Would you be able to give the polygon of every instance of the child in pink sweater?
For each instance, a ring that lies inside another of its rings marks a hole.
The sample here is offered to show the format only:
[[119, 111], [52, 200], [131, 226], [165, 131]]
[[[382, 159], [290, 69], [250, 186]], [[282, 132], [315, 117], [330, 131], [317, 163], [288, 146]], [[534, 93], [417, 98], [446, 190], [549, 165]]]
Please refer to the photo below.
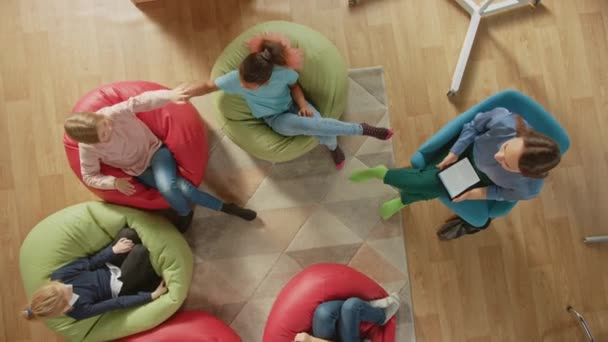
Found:
[[148, 91], [115, 105], [103, 108], [95, 113], [76, 113], [67, 119], [64, 126], [68, 136], [79, 142], [79, 147], [82, 177], [85, 183], [94, 188], [118, 191], [128, 196], [135, 194], [134, 186], [130, 182], [131, 177], [118, 178], [100, 173], [100, 162], [118, 168], [127, 174], [135, 177], [144, 184], [157, 189], [179, 215], [178, 228], [185, 229], [191, 222], [193, 213], [189, 202], [240, 217], [246, 220], [253, 220], [257, 216], [254, 211], [231, 204], [227, 204], [207, 193], [199, 190], [188, 181], [178, 175], [176, 162], [171, 152], [134, 113], [148, 111], [165, 106], [168, 102], [183, 103], [188, 98], [183, 88], [179, 87], [173, 90], [164, 90]]

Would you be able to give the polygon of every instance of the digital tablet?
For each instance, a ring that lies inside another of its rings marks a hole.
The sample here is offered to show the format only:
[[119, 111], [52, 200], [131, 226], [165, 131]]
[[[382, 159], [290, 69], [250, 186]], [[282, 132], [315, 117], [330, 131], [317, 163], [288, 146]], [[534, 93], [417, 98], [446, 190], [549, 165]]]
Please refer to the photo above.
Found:
[[446, 190], [451, 200], [457, 197], [480, 184], [481, 180], [475, 171], [469, 159], [468, 158], [464, 158], [449, 166], [437, 174], [439, 178]]

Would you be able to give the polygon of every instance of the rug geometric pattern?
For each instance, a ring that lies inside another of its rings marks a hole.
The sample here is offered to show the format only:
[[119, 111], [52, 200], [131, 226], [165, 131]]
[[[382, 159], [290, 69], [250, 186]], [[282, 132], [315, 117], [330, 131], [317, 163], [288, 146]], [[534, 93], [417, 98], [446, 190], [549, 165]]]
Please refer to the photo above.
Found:
[[[210, 156], [205, 183], [200, 187], [227, 200], [246, 205], [258, 212], [258, 220], [248, 222], [198, 207], [193, 223], [186, 235], [196, 257], [193, 283], [184, 308], [204, 310], [212, 313], [234, 328], [245, 342], [259, 342], [269, 313], [276, 296], [289, 279], [308, 266], [320, 262], [332, 262], [346, 264], [368, 275], [390, 292], [399, 291], [403, 303], [397, 315], [398, 322], [397, 341], [414, 341], [409, 281], [402, 225], [400, 214], [387, 221], [382, 221], [377, 213], [380, 203], [397, 195], [394, 190], [377, 182], [352, 183], [346, 178], [354, 170], [382, 163], [389, 166], [394, 164], [391, 142], [362, 137], [342, 137], [339, 141], [348, 159], [343, 171], [337, 172], [326, 149], [322, 146], [294, 161], [275, 164], [253, 158], [234, 144], [222, 132], [215, 122], [209, 96], [192, 101], [207, 122], [210, 135]], [[348, 105], [342, 120], [390, 126], [382, 67], [350, 70], [349, 75], [350, 86]]]

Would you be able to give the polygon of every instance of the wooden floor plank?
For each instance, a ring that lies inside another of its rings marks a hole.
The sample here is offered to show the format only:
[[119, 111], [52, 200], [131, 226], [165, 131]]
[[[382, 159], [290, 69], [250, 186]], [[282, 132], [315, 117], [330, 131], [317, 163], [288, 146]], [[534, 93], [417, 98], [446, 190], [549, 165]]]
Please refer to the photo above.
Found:
[[[505, 88], [521, 89], [544, 105], [566, 127], [573, 145], [558, 170], [551, 174], [539, 199], [519, 203], [508, 217], [495, 220], [488, 231], [451, 242], [438, 242], [435, 231], [449, 211], [437, 202], [417, 203], [403, 210], [417, 336], [419, 341], [580, 341], [584, 337], [576, 323], [564, 310], [569, 303], [585, 314], [598, 341], [608, 339], [608, 277], [605, 273], [608, 245], [585, 246], [582, 242], [584, 235], [608, 233], [607, 173], [608, 169], [608, 63], [608, 0], [545, 1], [538, 9], [525, 8], [483, 19], [459, 94], [451, 100], [445, 97], [470, 18], [453, 0], [362, 0], [360, 6], [349, 8], [346, 0], [155, 0], [135, 6], [128, 0], [1, 0], [0, 43], [4, 48], [0, 61], [0, 212], [1, 270], [18, 273], [16, 263], [20, 242], [40, 219], [61, 208], [93, 197], [74, 177], [65, 160], [62, 143], [62, 124], [77, 99], [91, 88], [110, 81], [144, 79], [175, 87], [179, 82], [208, 77], [215, 59], [232, 39], [249, 26], [267, 20], [291, 20], [317, 29], [337, 45], [351, 68], [384, 65], [389, 105], [396, 134], [394, 143], [398, 165], [406, 165], [415, 149], [446, 122], [487, 96]], [[1, 294], [0, 341], [50, 341], [58, 339], [39, 324], [27, 324], [15, 314], [26, 303], [19, 276], [0, 283]]]

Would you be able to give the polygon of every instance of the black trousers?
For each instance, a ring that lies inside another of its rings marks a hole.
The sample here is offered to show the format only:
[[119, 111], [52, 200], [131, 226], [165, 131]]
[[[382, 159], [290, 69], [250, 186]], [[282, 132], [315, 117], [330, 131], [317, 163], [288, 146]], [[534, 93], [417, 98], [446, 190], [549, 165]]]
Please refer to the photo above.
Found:
[[118, 232], [112, 245], [116, 244], [121, 238], [126, 238], [132, 241], [134, 245], [131, 251], [127, 253], [114, 255], [109, 262], [121, 269], [121, 275], [120, 280], [124, 283], [118, 296], [136, 294], [141, 291], [148, 292], [154, 291], [158, 286], [162, 279], [156, 273], [150, 262], [149, 252], [142, 243], [136, 231], [130, 228], [123, 228]]

